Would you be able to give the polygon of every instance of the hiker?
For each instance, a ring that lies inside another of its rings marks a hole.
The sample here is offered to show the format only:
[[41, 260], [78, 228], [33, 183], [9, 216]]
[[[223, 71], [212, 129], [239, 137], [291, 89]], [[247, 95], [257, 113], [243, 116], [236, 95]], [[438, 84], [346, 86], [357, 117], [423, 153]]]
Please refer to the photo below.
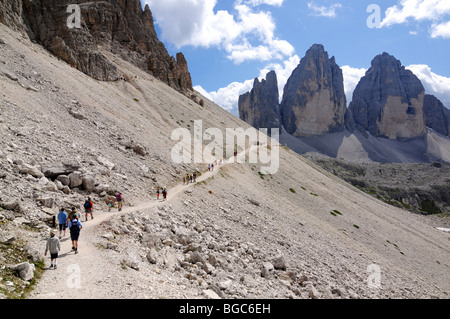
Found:
[[214, 169], [214, 163], [212, 163], [211, 166], [211, 171], [215, 170]]
[[186, 184], [186, 176], [183, 176], [183, 184]]
[[90, 197], [85, 201], [84, 205], [85, 211], [85, 221], [89, 220], [88, 219], [88, 214], [92, 215], [91, 216], [91, 221], [93, 218], [93, 202], [92, 202]]
[[211, 169], [211, 165], [209, 163], [208, 165], [208, 171], [212, 170]]
[[54, 230], [51, 230], [50, 234], [50, 238], [47, 241], [45, 252], [44, 256], [47, 256], [47, 252], [50, 252], [51, 264], [49, 268], [50, 269], [56, 269], [57, 267], [57, 263], [58, 253], [61, 249], [60, 245], [60, 241], [59, 239], [55, 237], [56, 233]]
[[189, 177], [189, 182], [192, 183], [193, 181], [193, 177], [191, 174]]
[[158, 187], [156, 192], [157, 196], [157, 200], [159, 200], [160, 192], [160, 188]]
[[193, 174], [193, 180], [195, 184], [196, 182], [197, 174], [195, 171]]
[[108, 212], [110, 212], [113, 204], [113, 197], [111, 196], [109, 196], [106, 201], [106, 203], [108, 207]]
[[59, 239], [63, 238], [62, 237], [61, 234], [64, 233], [64, 237], [66, 236], [66, 232], [67, 224], [68, 214], [66, 213], [64, 208], [61, 208], [61, 209], [58, 215], [57, 216], [59, 227]]
[[76, 214], [74, 214], [68, 224], [70, 231], [72, 243], [72, 250], [76, 252], [74, 253], [77, 254], [78, 252], [78, 243], [80, 232], [82, 228], [82, 224], [80, 220], [78, 218]]
[[118, 203], [118, 211], [121, 211], [122, 210], [123, 200], [122, 194], [120, 191], [116, 196], [116, 200]]
[[165, 187], [162, 192], [164, 200], [166, 200], [167, 196], [167, 191]]
[[186, 179], [186, 184], [189, 184], [189, 176], [187, 173], [185, 177]]
[[67, 225], [71, 218], [70, 217], [70, 216], [77, 215], [77, 218], [81, 218], [81, 213], [79, 213], [77, 212], [75, 207], [72, 207], [68, 217], [67, 220]]

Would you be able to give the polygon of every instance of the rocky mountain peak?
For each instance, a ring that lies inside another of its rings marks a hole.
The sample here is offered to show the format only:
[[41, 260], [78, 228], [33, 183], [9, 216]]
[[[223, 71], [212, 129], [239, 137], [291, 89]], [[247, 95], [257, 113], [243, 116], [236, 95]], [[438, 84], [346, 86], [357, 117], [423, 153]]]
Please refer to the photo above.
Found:
[[412, 138], [423, 136], [426, 132], [426, 128], [423, 114], [423, 110], [425, 91], [423, 86], [419, 79], [409, 70], [404, 67], [398, 59], [386, 53], [377, 56], [372, 60], [371, 67], [366, 73], [357, 86], [354, 92], [352, 101], [349, 107], [347, 126], [351, 128], [357, 128], [363, 132], [367, 131], [374, 136], [378, 136], [387, 137], [392, 139], [401, 138]]
[[258, 129], [263, 128], [280, 128], [279, 103], [278, 83], [275, 71], [270, 71], [266, 76], [266, 78], [261, 81], [256, 77], [254, 81], [253, 89], [245, 94], [240, 96], [239, 101], [239, 114], [241, 119]]
[[321, 135], [343, 129], [346, 106], [346, 99], [344, 90], [343, 77], [342, 71], [336, 63], [334, 56], [330, 59], [322, 44], [314, 44], [306, 53], [305, 57], [301, 60], [298, 66], [293, 72], [284, 89], [284, 93], [281, 105], [281, 114], [283, 124], [287, 132], [295, 136]]
[[[102, 1], [80, 0], [76, 1], [60, 0], [14, 0], [12, 1], [0, 1], [0, 21], [8, 26], [25, 34], [32, 40], [41, 44], [52, 53], [77, 69], [98, 80], [107, 81], [114, 81], [126, 77], [102, 54], [102, 50], [107, 50], [136, 65], [180, 92], [186, 93], [193, 90], [191, 79], [184, 56], [178, 54], [176, 59], [169, 55], [163, 43], [158, 40], [154, 25], [152, 13], [148, 5], [143, 9], [139, 0], [112, 0]], [[67, 27], [67, 21], [70, 15], [67, 11], [68, 6], [75, 3], [79, 5], [81, 10], [81, 28], [71, 28]]]

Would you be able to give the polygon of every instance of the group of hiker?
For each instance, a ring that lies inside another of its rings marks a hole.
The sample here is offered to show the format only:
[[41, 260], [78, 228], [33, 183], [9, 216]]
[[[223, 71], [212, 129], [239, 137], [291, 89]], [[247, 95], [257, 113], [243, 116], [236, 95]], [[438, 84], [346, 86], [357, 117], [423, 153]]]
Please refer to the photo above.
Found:
[[165, 187], [162, 188], [158, 187], [156, 192], [157, 196], [157, 199], [158, 201], [161, 193], [163, 196], [163, 200], [166, 200], [167, 198], [167, 193], [168, 195], [167, 188]]
[[[57, 264], [58, 253], [60, 250], [60, 240], [66, 236], [66, 229], [70, 229], [70, 236], [72, 243], [72, 249], [77, 255], [78, 251], [78, 243], [80, 232], [83, 227], [81, 220], [81, 213], [77, 212], [74, 206], [68, 214], [63, 207], [57, 216], [59, 227], [59, 237], [56, 237], [56, 231], [51, 229], [50, 236], [47, 242], [45, 252], [46, 257], [48, 252], [50, 252], [51, 262], [50, 269], [57, 269]], [[118, 207], [118, 212], [122, 211], [123, 199], [122, 193], [118, 192], [116, 196], [110, 196], [106, 198], [106, 203], [109, 213], [117, 201]], [[91, 220], [95, 219], [93, 215], [94, 211], [93, 203], [90, 197], [84, 202], [85, 217], [85, 221], [87, 221], [90, 214]], [[197, 170], [192, 175], [187, 174], [183, 176], [183, 184], [196, 183], [197, 181]], [[161, 193], [164, 201], [167, 199], [168, 192], [166, 187], [158, 187], [156, 193], [158, 201], [160, 198]], [[214, 163], [208, 165], [208, 171], [214, 171]], [[219, 164], [223, 164], [221, 160]]]
[[[45, 252], [46, 257], [48, 252], [50, 252], [51, 264], [49, 269], [57, 269], [57, 262], [58, 254], [61, 248], [60, 243], [61, 238], [66, 236], [66, 229], [68, 228], [70, 231], [70, 236], [72, 243], [72, 249], [77, 255], [78, 251], [78, 242], [81, 230], [83, 226], [81, 222], [81, 214], [77, 212], [75, 207], [72, 207], [71, 211], [68, 214], [65, 210], [65, 208], [61, 208], [57, 218], [59, 226], [59, 237], [55, 237], [56, 233], [55, 229], [50, 231], [50, 237], [47, 241]], [[92, 215], [93, 206], [90, 198], [85, 202], [90, 203], [90, 208], [85, 209], [86, 216], [86, 220], [89, 213]]]
[[123, 203], [124, 202], [121, 191], [115, 196], [116, 197], [110, 196], [106, 199], [106, 204], [108, 207], [108, 211], [109, 213], [116, 202], [117, 202], [118, 206], [118, 211], [122, 211]]
[[[50, 253], [51, 264], [49, 269], [57, 269], [57, 262], [58, 254], [61, 248], [60, 242], [61, 238], [66, 236], [66, 230], [69, 229], [70, 233], [70, 238], [72, 242], [72, 250], [76, 254], [78, 254], [78, 243], [80, 232], [83, 227], [81, 220], [81, 213], [77, 212], [76, 208], [72, 207], [70, 212], [66, 212], [65, 208], [61, 208], [57, 216], [59, 231], [59, 236], [56, 238], [56, 230], [50, 230], [50, 237], [47, 241], [45, 252], [45, 257], [49, 251]], [[90, 197], [88, 197], [83, 206], [85, 211], [85, 221], [88, 221], [89, 214], [92, 221], [94, 218], [93, 214], [94, 210], [93, 203]], [[118, 204], [118, 210], [121, 211], [122, 209], [123, 200], [122, 193], [118, 193], [113, 200], [111, 196], [107, 198], [107, 204], [110, 212], [115, 200]]]
[[197, 176], [197, 172], [194, 172], [194, 173], [190, 175], [188, 174], [184, 175], [183, 178], [183, 184], [196, 183]]

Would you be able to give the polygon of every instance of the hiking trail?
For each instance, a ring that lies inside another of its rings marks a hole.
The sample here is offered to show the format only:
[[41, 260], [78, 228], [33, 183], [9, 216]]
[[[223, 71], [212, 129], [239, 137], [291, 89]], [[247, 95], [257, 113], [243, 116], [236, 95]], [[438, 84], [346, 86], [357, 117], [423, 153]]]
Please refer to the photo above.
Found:
[[[73, 298], [77, 299], [108, 298], [134, 298], [135, 296], [124, 291], [117, 291], [117, 288], [128, 290], [133, 290], [133, 286], [127, 279], [128, 273], [123, 276], [118, 272], [117, 265], [111, 264], [103, 250], [96, 246], [96, 240], [98, 243], [99, 228], [102, 223], [108, 219], [135, 212], [152, 208], [173, 201], [181, 193], [198, 183], [208, 180], [217, 174], [221, 167], [237, 163], [235, 155], [221, 164], [216, 165], [213, 171], [206, 171], [196, 178], [198, 182], [186, 185], [181, 183], [168, 190], [167, 200], [154, 199], [132, 206], [127, 206], [126, 197], [122, 211], [115, 209], [109, 213], [105, 205], [98, 211], [94, 205], [94, 218], [84, 222], [84, 212], [80, 213], [83, 226], [80, 234], [78, 255], [72, 251], [72, 243], [70, 239], [70, 230], [66, 229], [66, 235], [61, 240], [61, 248], [58, 259], [57, 269], [48, 269], [50, 263], [49, 256], [45, 257], [46, 270], [34, 289], [27, 298], [32, 299], [60, 299]], [[237, 158], [257, 149], [255, 144], [249, 149], [238, 154]], [[155, 297], [149, 295], [150, 299]], [[45, 247], [45, 241], [42, 246]], [[59, 231], [55, 234], [59, 235]]]

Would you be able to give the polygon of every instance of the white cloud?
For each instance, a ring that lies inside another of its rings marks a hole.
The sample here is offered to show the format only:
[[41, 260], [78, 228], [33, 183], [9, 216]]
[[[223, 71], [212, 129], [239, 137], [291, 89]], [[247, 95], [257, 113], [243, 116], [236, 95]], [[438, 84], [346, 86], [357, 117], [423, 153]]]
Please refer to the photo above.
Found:
[[402, 24], [411, 19], [418, 21], [427, 20], [436, 20], [450, 14], [450, 1], [446, 0], [400, 0], [400, 6], [396, 5], [388, 8], [386, 11], [386, 18], [382, 21], [381, 26], [390, 26], [396, 24]]
[[411, 65], [406, 68], [412, 71], [421, 81], [425, 88], [427, 94], [435, 95], [447, 108], [450, 108], [450, 78], [445, 77], [432, 72], [431, 68], [427, 65]]
[[[231, 113], [238, 116], [238, 104], [239, 96], [248, 92], [253, 88], [254, 79], [249, 79], [242, 83], [234, 82], [225, 87], [218, 90], [219, 91], [208, 92], [200, 86], [196, 86], [193, 88], [204, 96]], [[294, 70], [300, 62], [300, 59], [296, 54], [281, 63], [269, 64], [260, 71], [258, 78], [260, 80], [264, 79], [269, 71], [274, 70], [277, 75], [280, 98], [282, 97], [284, 86]]]
[[445, 23], [435, 24], [431, 25], [431, 29], [430, 33], [432, 38], [436, 38], [440, 37], [445, 38], [450, 38], [450, 21], [449, 21]]
[[266, 11], [254, 11], [254, 7], [263, 4], [281, 6], [285, 0], [239, 0], [234, 3], [234, 14], [224, 10], [214, 11], [218, 0], [146, 0], [154, 14], [156, 23], [160, 26], [163, 40], [170, 42], [180, 48], [188, 45], [196, 47], [207, 47], [215, 46], [225, 50], [228, 59], [237, 64], [250, 60], [267, 61], [273, 59], [282, 59], [293, 54], [294, 50], [293, 46], [286, 41], [278, 39], [275, 35], [276, 24], [270, 12]]
[[401, 0], [399, 5], [395, 5], [387, 9], [385, 18], [381, 23], [380, 27], [389, 27], [396, 24], [404, 24], [413, 21], [431, 21], [432, 23], [430, 27], [430, 36], [433, 38], [443, 37], [444, 38], [450, 38], [450, 22], [448, 19], [450, 15], [450, 0]]
[[338, 3], [334, 4], [330, 6], [322, 6], [318, 5], [313, 2], [308, 2], [308, 4], [307, 5], [309, 9], [313, 10], [314, 14], [314, 15], [318, 16], [325, 17], [333, 18], [337, 16], [337, 14], [336, 10], [342, 8], [342, 4]]
[[357, 68], [353, 68], [347, 65], [346, 66], [342, 66], [341, 68], [343, 72], [344, 82], [344, 88], [346, 96], [347, 102], [349, 105], [352, 100], [353, 96], [353, 92], [360, 80], [365, 74], [367, 70], [363, 68], [359, 69]]
[[242, 3], [253, 6], [258, 6], [262, 4], [281, 7], [283, 3], [286, 0], [243, 0], [245, 1], [240, 0], [239, 3]]

